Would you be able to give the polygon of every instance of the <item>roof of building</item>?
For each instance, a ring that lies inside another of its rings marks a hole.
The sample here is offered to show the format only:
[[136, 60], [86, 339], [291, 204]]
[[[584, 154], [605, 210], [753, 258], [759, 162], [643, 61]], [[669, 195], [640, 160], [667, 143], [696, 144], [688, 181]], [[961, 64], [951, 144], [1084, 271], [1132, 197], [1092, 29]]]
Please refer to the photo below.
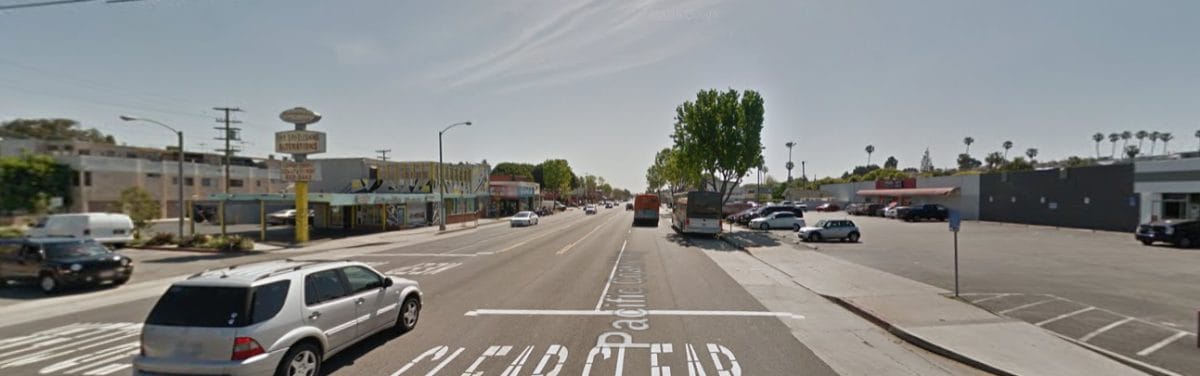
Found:
[[958, 190], [958, 187], [934, 187], [930, 188], [914, 188], [892, 189], [865, 189], [857, 191], [857, 194], [863, 196], [892, 196], [896, 197], [913, 196], [928, 196], [949, 195]]

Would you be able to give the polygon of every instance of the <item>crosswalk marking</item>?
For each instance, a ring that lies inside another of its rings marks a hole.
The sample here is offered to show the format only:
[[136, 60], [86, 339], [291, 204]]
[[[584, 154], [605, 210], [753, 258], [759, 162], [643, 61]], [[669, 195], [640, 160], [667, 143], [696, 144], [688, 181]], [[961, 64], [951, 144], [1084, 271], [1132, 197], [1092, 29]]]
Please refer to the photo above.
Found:
[[397, 276], [418, 275], [433, 275], [453, 268], [462, 265], [462, 263], [450, 263], [428, 262], [414, 265], [410, 265], [390, 270], [384, 274]]

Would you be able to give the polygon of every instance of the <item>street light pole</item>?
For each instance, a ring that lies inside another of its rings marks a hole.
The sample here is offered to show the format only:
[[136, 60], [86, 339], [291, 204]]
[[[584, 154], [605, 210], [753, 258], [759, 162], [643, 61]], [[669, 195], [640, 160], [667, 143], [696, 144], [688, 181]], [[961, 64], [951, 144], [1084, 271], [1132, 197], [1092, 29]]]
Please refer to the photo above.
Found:
[[438, 133], [439, 151], [438, 177], [439, 193], [439, 206], [440, 216], [439, 231], [446, 231], [446, 216], [445, 201], [444, 197], [445, 193], [444, 165], [443, 154], [443, 134], [455, 126], [462, 125], [471, 126], [472, 122], [468, 121], [466, 122], [455, 123], [448, 126]]
[[181, 241], [184, 236], [185, 209], [184, 194], [184, 139], [183, 132], [163, 123], [150, 119], [140, 118], [122, 115], [119, 118], [124, 121], [143, 121], [159, 125], [177, 134], [178, 142], [178, 156], [177, 160], [178, 172], [178, 195], [177, 199], [178, 209], [178, 236]]

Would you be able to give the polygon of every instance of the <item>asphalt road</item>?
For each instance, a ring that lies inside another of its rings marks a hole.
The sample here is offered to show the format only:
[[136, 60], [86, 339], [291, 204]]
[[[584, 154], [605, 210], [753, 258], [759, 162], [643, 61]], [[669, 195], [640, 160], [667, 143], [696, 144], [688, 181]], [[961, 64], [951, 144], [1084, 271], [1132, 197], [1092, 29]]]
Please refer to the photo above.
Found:
[[[960, 289], [967, 300], [995, 313], [1027, 321], [1070, 339], [1119, 354], [1127, 358], [1181, 374], [1200, 375], [1200, 355], [1196, 335], [1200, 297], [1195, 288], [1200, 285], [1200, 249], [1183, 250], [1164, 246], [1146, 247], [1135, 241], [1131, 233], [1099, 232], [971, 221], [963, 222], [959, 240]], [[807, 213], [806, 220], [811, 224], [821, 219], [852, 218], [864, 234], [860, 243], [805, 243], [822, 253], [953, 291], [954, 287], [953, 235], [945, 222], [910, 223], [874, 217], [848, 216], [844, 213]], [[791, 231], [772, 231], [779, 239], [795, 240]]]
[[[331, 375], [390, 375], [459, 374], [479, 372], [486, 375], [547, 374], [561, 366], [561, 374], [664, 374], [668, 366], [674, 374], [737, 375], [828, 375], [834, 372], [793, 336], [782, 320], [797, 319], [789, 312], [770, 312], [704, 254], [681, 246], [687, 241], [668, 231], [665, 223], [656, 228], [631, 227], [632, 214], [618, 208], [588, 217], [575, 211], [542, 218], [540, 225], [524, 228], [489, 226], [464, 234], [410, 246], [390, 247], [352, 257], [370, 263], [387, 274], [418, 280], [426, 296], [419, 328], [398, 338], [380, 334], [335, 356], [324, 368]], [[95, 303], [93, 307], [19, 325], [0, 325], [0, 375], [129, 375], [129, 358], [137, 352], [138, 326], [156, 298], [147, 298], [120, 304]]]

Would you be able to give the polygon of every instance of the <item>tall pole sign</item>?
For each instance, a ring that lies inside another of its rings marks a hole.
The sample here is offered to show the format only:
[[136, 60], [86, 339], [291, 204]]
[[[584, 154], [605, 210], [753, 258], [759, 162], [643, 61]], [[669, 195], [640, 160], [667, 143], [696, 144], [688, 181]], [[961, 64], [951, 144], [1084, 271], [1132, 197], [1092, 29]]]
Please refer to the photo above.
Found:
[[310, 131], [305, 128], [309, 125], [316, 123], [321, 119], [321, 115], [303, 107], [297, 107], [281, 112], [280, 120], [294, 125], [294, 130], [275, 133], [275, 152], [283, 154], [291, 154], [292, 162], [285, 162], [283, 166], [283, 173], [285, 180], [294, 181], [295, 201], [295, 243], [303, 243], [309, 240], [308, 182], [312, 180], [314, 169], [311, 162], [307, 161], [307, 155], [311, 154], [324, 153], [326, 149], [326, 136], [325, 132]]
[[948, 214], [948, 221], [947, 219], [949, 230], [953, 233], [954, 249], [954, 268], [955, 288], [954, 293], [956, 298], [959, 297], [959, 273], [958, 240], [958, 234], [961, 227], [961, 213], [957, 210], [950, 210]]

